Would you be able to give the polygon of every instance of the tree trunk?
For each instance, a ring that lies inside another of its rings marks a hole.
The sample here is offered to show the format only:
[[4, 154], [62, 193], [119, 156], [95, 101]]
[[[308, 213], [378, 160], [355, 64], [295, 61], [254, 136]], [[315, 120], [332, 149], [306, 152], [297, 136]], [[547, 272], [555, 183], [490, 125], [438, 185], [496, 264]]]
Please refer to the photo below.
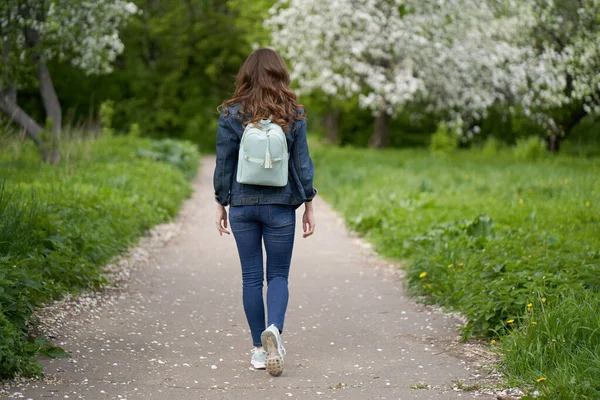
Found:
[[39, 61], [36, 71], [40, 87], [40, 92], [46, 111], [46, 117], [51, 120], [53, 131], [56, 135], [56, 143], [58, 144], [60, 139], [59, 134], [62, 129], [62, 112], [59, 100], [56, 93], [50, 74], [48, 67], [45, 61]]
[[10, 120], [14, 122], [22, 128], [38, 147], [42, 147], [43, 143], [40, 137], [42, 133], [43, 129], [24, 111], [16, 104], [10, 101], [9, 97], [4, 93], [0, 92], [0, 109], [8, 116]]
[[[34, 52], [33, 62], [36, 69], [36, 73], [40, 89], [40, 93], [46, 112], [46, 122], [45, 127], [48, 132], [48, 138], [44, 142], [40, 141], [39, 145], [42, 155], [42, 160], [56, 165], [60, 160], [60, 134], [62, 126], [62, 112], [59, 100], [54, 87], [47, 64], [42, 52], [39, 34], [34, 28], [28, 26], [23, 29], [26, 45]], [[25, 7], [20, 12], [27, 18], [31, 10]], [[35, 16], [38, 21], [44, 21], [44, 16], [39, 14]], [[51, 125], [51, 129], [48, 129], [48, 121]]]
[[340, 110], [335, 108], [330, 108], [326, 113], [323, 118], [323, 123], [325, 130], [325, 135], [326, 139], [329, 143], [336, 144], [338, 143], [339, 133], [339, 124]]
[[[10, 122], [14, 122], [20, 126], [37, 146], [41, 147], [43, 143], [40, 137], [43, 130], [31, 117], [18, 106], [17, 101], [17, 93], [16, 88], [10, 75], [10, 44], [6, 37], [2, 42], [2, 61], [6, 67], [6, 73], [4, 83], [8, 86], [4, 88], [0, 80], [0, 110], [4, 112], [8, 117]], [[0, 27], [0, 35], [4, 34]]]
[[369, 147], [379, 148], [383, 148], [388, 145], [390, 126], [391, 125], [392, 117], [384, 111], [380, 111], [375, 118], [374, 131], [369, 141]]
[[560, 149], [560, 143], [561, 137], [558, 135], [551, 135], [546, 138], [546, 146], [548, 151], [550, 152], [557, 153]]
[[560, 125], [563, 135], [554, 134], [547, 137], [546, 142], [547, 147], [548, 151], [555, 153], [560, 150], [560, 144], [563, 139], [570, 135], [575, 128], [587, 115], [583, 105], [578, 105], [572, 108], [568, 116], [563, 119], [560, 123]]
[[[47, 122], [49, 118], [52, 128], [52, 132], [49, 132], [47, 142], [42, 150], [42, 157], [44, 161], [55, 165], [60, 162], [60, 135], [62, 128], [62, 111], [50, 74], [46, 61], [40, 60], [36, 70], [40, 87], [40, 92], [46, 111]], [[48, 124], [46, 124], [46, 129], [49, 130]]]
[[60, 161], [60, 154], [57, 147], [49, 146], [43, 141], [41, 137], [43, 133], [43, 128], [15, 103], [10, 101], [9, 96], [1, 92], [1, 86], [0, 88], [0, 110], [4, 112], [9, 118], [13, 122], [20, 126], [24, 130], [26, 134], [36, 145], [39, 148], [41, 161], [56, 164]]
[[[43, 137], [44, 129], [22, 109], [17, 104], [17, 91], [10, 73], [10, 42], [5, 37], [2, 43], [2, 61], [7, 68], [8, 74], [3, 78], [7, 86], [3, 87], [0, 80], [0, 109], [8, 116], [10, 121], [20, 126], [40, 150], [42, 161], [56, 164], [60, 161], [59, 144], [59, 134], [62, 122], [62, 114], [59, 102], [51, 80], [47, 65], [43, 59], [40, 47], [40, 41], [38, 32], [28, 26], [22, 29], [25, 35], [26, 43], [36, 54], [34, 58], [37, 75], [40, 82], [40, 91], [49, 118], [52, 119], [54, 135], [52, 135], [48, 144]], [[19, 8], [19, 12], [23, 18], [28, 18], [31, 11], [28, 4], [22, 3]], [[44, 20], [38, 15], [38, 20]], [[4, 35], [0, 28], [0, 34]]]
[[35, 52], [34, 60], [34, 64], [36, 68], [36, 75], [38, 79], [40, 89], [40, 93], [46, 112], [46, 117], [51, 120], [53, 132], [58, 134], [61, 130], [62, 126], [62, 110], [50, 74], [47, 64], [40, 50], [40, 40], [38, 32], [29, 26], [24, 29], [27, 46]]

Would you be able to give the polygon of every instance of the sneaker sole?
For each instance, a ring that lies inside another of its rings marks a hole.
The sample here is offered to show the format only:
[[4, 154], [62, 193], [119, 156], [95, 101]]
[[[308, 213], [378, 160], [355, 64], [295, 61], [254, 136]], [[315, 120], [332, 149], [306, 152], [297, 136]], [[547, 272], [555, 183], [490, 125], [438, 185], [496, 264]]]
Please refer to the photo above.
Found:
[[264, 348], [267, 354], [265, 362], [265, 367], [269, 374], [276, 377], [281, 375], [283, 371], [283, 358], [278, 350], [277, 341], [274, 333], [269, 331], [264, 331], [261, 336], [261, 341]]
[[266, 368], [265, 364], [263, 363], [257, 363], [251, 362], [252, 366], [256, 369], [262, 370]]

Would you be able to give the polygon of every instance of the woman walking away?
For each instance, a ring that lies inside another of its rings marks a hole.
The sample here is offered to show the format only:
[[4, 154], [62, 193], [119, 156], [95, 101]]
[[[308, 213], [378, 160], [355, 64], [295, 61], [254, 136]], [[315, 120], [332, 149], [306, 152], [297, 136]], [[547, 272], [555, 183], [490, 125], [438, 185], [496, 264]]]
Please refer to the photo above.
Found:
[[[281, 339], [288, 300], [288, 279], [294, 241], [296, 217], [295, 210], [304, 203], [305, 209], [302, 221], [305, 238], [313, 234], [315, 227], [312, 200], [318, 192], [313, 187], [314, 167], [309, 155], [306, 134], [306, 115], [304, 107], [297, 104], [295, 93], [289, 88], [290, 78], [285, 63], [274, 50], [260, 48], [250, 55], [241, 67], [236, 78], [236, 89], [233, 98], [222, 103], [218, 127], [216, 151], [217, 158], [214, 176], [215, 197], [217, 202], [216, 224], [220, 235], [229, 233], [225, 206], [229, 205], [229, 219], [236, 242], [242, 269], [243, 304], [253, 341], [251, 364], [256, 368], [266, 368], [271, 375], [278, 376], [282, 373], [285, 352]], [[265, 324], [265, 310], [263, 298], [264, 269], [263, 264], [263, 240], [266, 252], [267, 308], [268, 324]]]

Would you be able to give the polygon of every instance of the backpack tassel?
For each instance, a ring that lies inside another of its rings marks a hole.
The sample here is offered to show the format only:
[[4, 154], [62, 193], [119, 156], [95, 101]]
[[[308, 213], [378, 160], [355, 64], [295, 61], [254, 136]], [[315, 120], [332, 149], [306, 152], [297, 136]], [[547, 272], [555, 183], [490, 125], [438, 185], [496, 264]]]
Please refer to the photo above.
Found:
[[273, 162], [272, 159], [270, 152], [269, 145], [269, 139], [267, 139], [267, 146], [264, 160], [262, 164], [262, 167], [266, 169], [270, 169], [274, 168]]

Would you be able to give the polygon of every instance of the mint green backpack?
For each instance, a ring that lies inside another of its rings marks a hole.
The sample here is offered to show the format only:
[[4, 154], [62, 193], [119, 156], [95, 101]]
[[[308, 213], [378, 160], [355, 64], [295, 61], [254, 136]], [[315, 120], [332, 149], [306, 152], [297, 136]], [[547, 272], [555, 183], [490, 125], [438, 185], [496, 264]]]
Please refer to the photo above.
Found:
[[281, 127], [268, 119], [260, 121], [258, 124], [248, 124], [243, 133], [240, 145], [236, 181], [243, 184], [281, 187], [286, 186], [288, 181], [288, 161], [289, 157], [286, 137]]

